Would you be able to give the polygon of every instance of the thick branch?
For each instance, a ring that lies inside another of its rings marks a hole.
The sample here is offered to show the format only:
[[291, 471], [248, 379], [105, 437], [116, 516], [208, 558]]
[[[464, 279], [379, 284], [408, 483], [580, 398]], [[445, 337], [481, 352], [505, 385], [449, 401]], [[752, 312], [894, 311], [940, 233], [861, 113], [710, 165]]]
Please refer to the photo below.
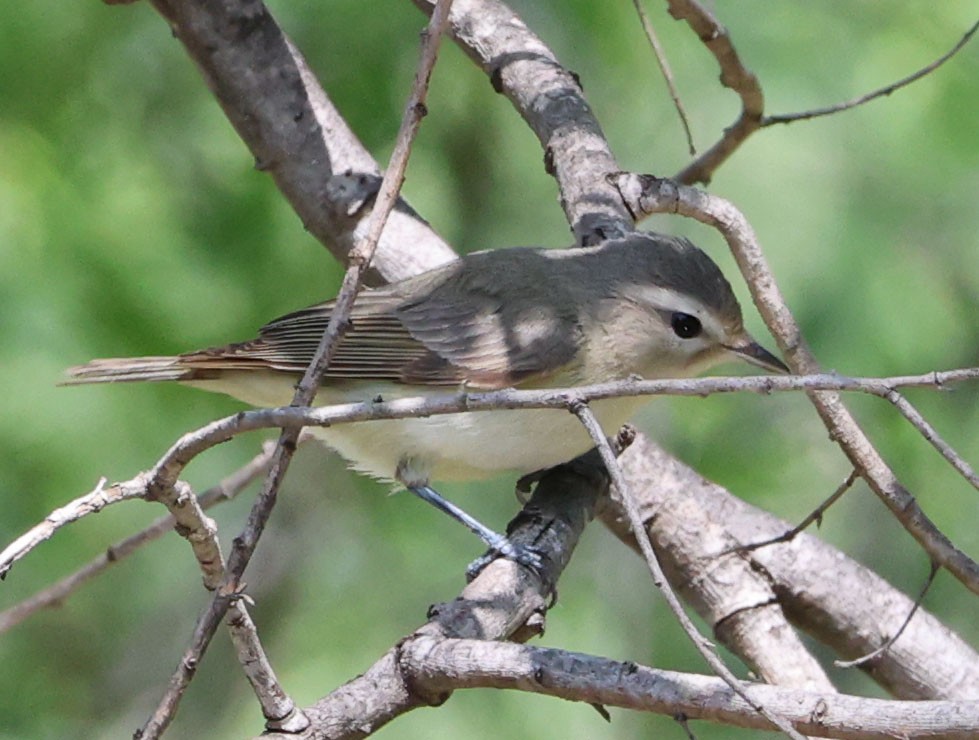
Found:
[[[297, 48], [282, 31], [261, 0], [151, 0], [199, 68], [232, 125], [255, 156], [256, 167], [270, 173], [303, 222], [304, 226], [342, 261], [363, 233], [370, 208], [350, 208], [348, 203], [337, 201], [337, 190], [333, 179], [351, 172], [360, 175], [379, 175], [379, 167], [339, 115]], [[454, 253], [409, 206], [401, 200], [384, 231], [373, 266], [387, 282], [404, 278], [456, 258]]]
[[[492, 687], [518, 689], [572, 700], [674, 715], [681, 713], [691, 719], [705, 719], [739, 727], [770, 731], [773, 727], [720, 679], [660, 670], [567, 651], [510, 644], [489, 645], [473, 640], [446, 640], [436, 645], [415, 643], [411, 659], [417, 675], [430, 688]], [[974, 739], [979, 731], [979, 702], [902, 702], [802, 691], [745, 682], [741, 683], [753, 702], [761, 702], [789, 719], [799, 731], [811, 736], [865, 740], [890, 740], [898, 727], [902, 738]]]
[[[469, 638], [484, 641], [525, 640], [543, 630], [543, 616], [560, 573], [567, 564], [578, 539], [609, 483], [594, 451], [572, 466], [563, 466], [549, 471], [540, 481], [526, 507], [507, 530], [513, 543], [532, 546], [545, 556], [545, 568], [539, 578], [510, 560], [493, 560], [455, 601], [431, 608], [431, 620], [395, 646], [364, 673], [304, 710], [314, 724], [298, 738], [330, 738], [334, 740], [365, 737], [396, 717], [420, 706], [438, 704], [447, 700], [452, 687], [429, 690], [414, 676], [412, 663], [404, 658], [413, 654], [415, 643], [429, 646], [450, 638]], [[297, 735], [271, 735], [286, 740]]]
[[[770, 539], [790, 529], [792, 525], [737, 498], [664, 452], [642, 434], [620, 459], [631, 485], [644, 493], [643, 516], [650, 537], [661, 556], [670, 579], [715, 629], [719, 637], [772, 680], [798, 687], [813, 688], [814, 673], [799, 673], [800, 666], [791, 665], [798, 654], [791, 639], [776, 631], [767, 643], [767, 656], [751, 652], [751, 645], [731, 644], [726, 621], [775, 607], [796, 625], [844, 657], [851, 658], [869, 653], [895, 633], [913, 607], [913, 601], [868, 569], [816, 538], [802, 533], [791, 541], [738, 553], [734, 548]], [[906, 699], [979, 699], [979, 654], [926, 610], [918, 609], [899, 641], [864, 669], [891, 694]], [[732, 558], [739, 559], [766, 584], [778, 601], [769, 604], [755, 583], [729, 578]], [[602, 519], [620, 538], [635, 548], [626, 520], [612, 509], [603, 509]]]
[[[544, 168], [557, 180], [562, 208], [579, 245], [591, 245], [633, 231], [633, 221], [605, 176], [617, 169], [616, 162], [599, 123], [585, 99], [580, 82], [574, 74], [561, 65], [554, 54], [509, 7], [495, 0], [456, 0], [450, 16], [450, 34], [462, 49], [489, 77], [496, 91], [506, 96], [536, 135], [544, 151]], [[413, 0], [426, 14], [431, 12], [432, 4], [427, 0]]]

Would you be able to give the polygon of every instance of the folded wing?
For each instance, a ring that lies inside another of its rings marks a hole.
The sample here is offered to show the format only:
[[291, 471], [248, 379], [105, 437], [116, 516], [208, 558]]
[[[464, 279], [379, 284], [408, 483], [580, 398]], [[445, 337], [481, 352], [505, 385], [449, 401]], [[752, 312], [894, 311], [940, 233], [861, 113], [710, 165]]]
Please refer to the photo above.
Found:
[[[348, 327], [326, 372], [326, 379], [372, 380], [426, 386], [453, 386], [465, 383], [473, 388], [494, 389], [532, 381], [565, 369], [575, 358], [580, 333], [576, 315], [563, 315], [553, 308], [545, 295], [519, 312], [504, 311], [506, 286], [473, 272], [457, 270], [453, 264], [406, 282], [360, 293], [354, 305]], [[302, 374], [314, 355], [334, 308], [333, 300], [288, 314], [265, 325], [254, 340], [167, 357], [96, 360], [68, 370], [68, 384], [121, 381], [206, 380], [231, 370], [262, 370]]]

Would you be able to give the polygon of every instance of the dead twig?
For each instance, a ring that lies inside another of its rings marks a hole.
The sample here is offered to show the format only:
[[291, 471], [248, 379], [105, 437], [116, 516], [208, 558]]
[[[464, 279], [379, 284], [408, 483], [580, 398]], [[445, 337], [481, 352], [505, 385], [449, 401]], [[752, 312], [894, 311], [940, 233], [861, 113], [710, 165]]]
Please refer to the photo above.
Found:
[[692, 156], [696, 156], [696, 149], [686, 112], [676, 86], [674, 76], [663, 48], [652, 24], [640, 0], [633, 0], [633, 4], [641, 23], [644, 32], [650, 44], [682, 126], [688, 147], [688, 153]]
[[890, 84], [873, 91], [834, 105], [795, 113], [765, 116], [761, 122], [762, 127], [789, 123], [801, 120], [807, 120], [836, 113], [857, 107], [881, 97], [888, 96], [894, 92], [928, 75], [957, 54], [970, 40], [979, 28], [978, 20], [950, 50], [929, 64], [910, 75]]

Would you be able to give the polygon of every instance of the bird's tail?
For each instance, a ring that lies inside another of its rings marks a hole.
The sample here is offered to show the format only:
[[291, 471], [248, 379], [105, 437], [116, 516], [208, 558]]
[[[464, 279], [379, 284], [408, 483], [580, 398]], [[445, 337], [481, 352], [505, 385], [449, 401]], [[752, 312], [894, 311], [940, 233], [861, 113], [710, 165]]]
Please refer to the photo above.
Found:
[[143, 382], [192, 380], [198, 376], [198, 369], [187, 363], [180, 357], [176, 356], [160, 357], [116, 358], [96, 359], [82, 365], [66, 369], [66, 376], [60, 385], [72, 385], [117, 382]]

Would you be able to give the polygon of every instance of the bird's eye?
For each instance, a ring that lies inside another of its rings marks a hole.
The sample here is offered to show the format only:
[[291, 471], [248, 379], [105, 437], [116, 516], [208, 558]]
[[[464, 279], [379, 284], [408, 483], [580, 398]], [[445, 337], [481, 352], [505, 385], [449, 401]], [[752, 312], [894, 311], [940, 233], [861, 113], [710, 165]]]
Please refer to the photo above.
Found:
[[674, 312], [671, 317], [671, 326], [675, 334], [682, 339], [688, 339], [698, 336], [702, 330], [702, 325], [699, 319], [692, 315], [680, 312]]

